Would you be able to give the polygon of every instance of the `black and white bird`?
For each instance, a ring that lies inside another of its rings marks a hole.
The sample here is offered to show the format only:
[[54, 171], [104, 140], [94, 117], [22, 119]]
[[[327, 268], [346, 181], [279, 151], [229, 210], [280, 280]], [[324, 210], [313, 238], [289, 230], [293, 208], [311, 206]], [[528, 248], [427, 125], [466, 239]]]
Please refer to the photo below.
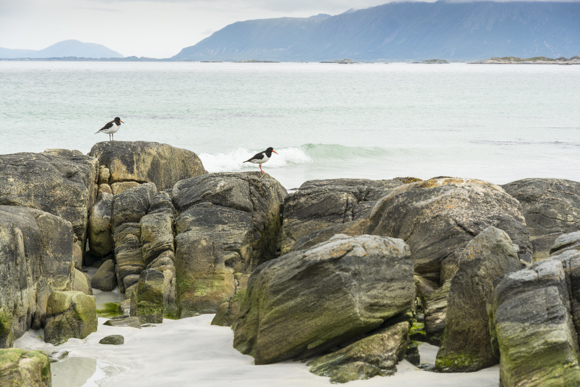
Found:
[[121, 123], [125, 123], [118, 117], [114, 117], [116, 118], [112, 121], [108, 122], [106, 125], [95, 133], [104, 133], [109, 134], [109, 140], [113, 142], [113, 135], [119, 130]]
[[257, 153], [249, 159], [243, 162], [249, 162], [254, 164], [258, 164], [262, 173], [265, 173], [260, 165], [268, 161], [272, 155], [272, 152], [278, 154], [272, 147], [268, 147], [265, 151]]

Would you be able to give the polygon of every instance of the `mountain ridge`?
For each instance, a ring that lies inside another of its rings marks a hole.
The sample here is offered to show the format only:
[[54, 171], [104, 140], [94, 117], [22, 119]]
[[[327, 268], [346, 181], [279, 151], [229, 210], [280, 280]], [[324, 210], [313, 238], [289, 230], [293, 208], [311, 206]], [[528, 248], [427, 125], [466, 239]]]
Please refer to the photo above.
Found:
[[420, 60], [432, 58], [443, 58], [451, 60], [479, 60], [484, 58], [510, 56], [531, 57], [537, 56], [570, 57], [580, 53], [580, 2], [456, 2], [438, 1], [433, 3], [419, 2], [407, 2], [389, 3], [369, 8], [326, 17], [261, 19], [237, 22], [229, 25], [196, 44], [183, 49], [170, 59], [181, 60], [243, 60], [254, 59], [280, 61], [319, 61], [349, 58], [360, 61], [403, 60]]

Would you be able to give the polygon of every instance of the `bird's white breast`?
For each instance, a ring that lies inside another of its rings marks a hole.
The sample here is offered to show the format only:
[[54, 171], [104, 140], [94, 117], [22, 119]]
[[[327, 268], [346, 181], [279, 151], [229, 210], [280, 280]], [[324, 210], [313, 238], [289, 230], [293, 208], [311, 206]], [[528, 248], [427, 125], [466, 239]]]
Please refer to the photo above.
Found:
[[112, 133], [116, 133], [119, 129], [120, 125], [113, 123], [112, 127], [107, 129], [102, 130], [102, 132], [109, 134]]
[[251, 161], [252, 163], [257, 164], [262, 164], [268, 161], [270, 157], [264, 154], [264, 157], [261, 159], [255, 159]]

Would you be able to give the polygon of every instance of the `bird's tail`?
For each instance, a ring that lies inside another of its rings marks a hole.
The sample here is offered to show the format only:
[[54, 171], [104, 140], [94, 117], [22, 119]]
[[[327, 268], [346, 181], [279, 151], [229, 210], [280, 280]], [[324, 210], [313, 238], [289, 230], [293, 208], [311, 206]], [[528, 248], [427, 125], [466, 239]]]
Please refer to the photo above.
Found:
[[250, 160], [247, 160], [242, 163], [250, 162]]

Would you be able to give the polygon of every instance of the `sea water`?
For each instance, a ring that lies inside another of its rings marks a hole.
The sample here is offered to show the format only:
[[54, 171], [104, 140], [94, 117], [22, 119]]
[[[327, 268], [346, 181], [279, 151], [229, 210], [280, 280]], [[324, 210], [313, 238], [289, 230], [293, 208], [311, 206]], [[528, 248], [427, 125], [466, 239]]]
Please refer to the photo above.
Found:
[[424, 179], [436, 176], [453, 176], [481, 179], [500, 184], [528, 177], [549, 177], [580, 180], [580, 66], [536, 65], [492, 65], [458, 64], [436, 65], [401, 63], [365, 63], [348, 65], [312, 63], [57, 62], [0, 61], [0, 153], [39, 152], [52, 148], [77, 149], [87, 154], [95, 143], [108, 140], [108, 135], [94, 133], [117, 115], [125, 122], [115, 136], [116, 141], [155, 141], [191, 150], [199, 155], [209, 172], [258, 170], [257, 166], [242, 161], [272, 145], [277, 152], [262, 168], [290, 190], [307, 180], [331, 178], [389, 179], [400, 176], [411, 176]]

